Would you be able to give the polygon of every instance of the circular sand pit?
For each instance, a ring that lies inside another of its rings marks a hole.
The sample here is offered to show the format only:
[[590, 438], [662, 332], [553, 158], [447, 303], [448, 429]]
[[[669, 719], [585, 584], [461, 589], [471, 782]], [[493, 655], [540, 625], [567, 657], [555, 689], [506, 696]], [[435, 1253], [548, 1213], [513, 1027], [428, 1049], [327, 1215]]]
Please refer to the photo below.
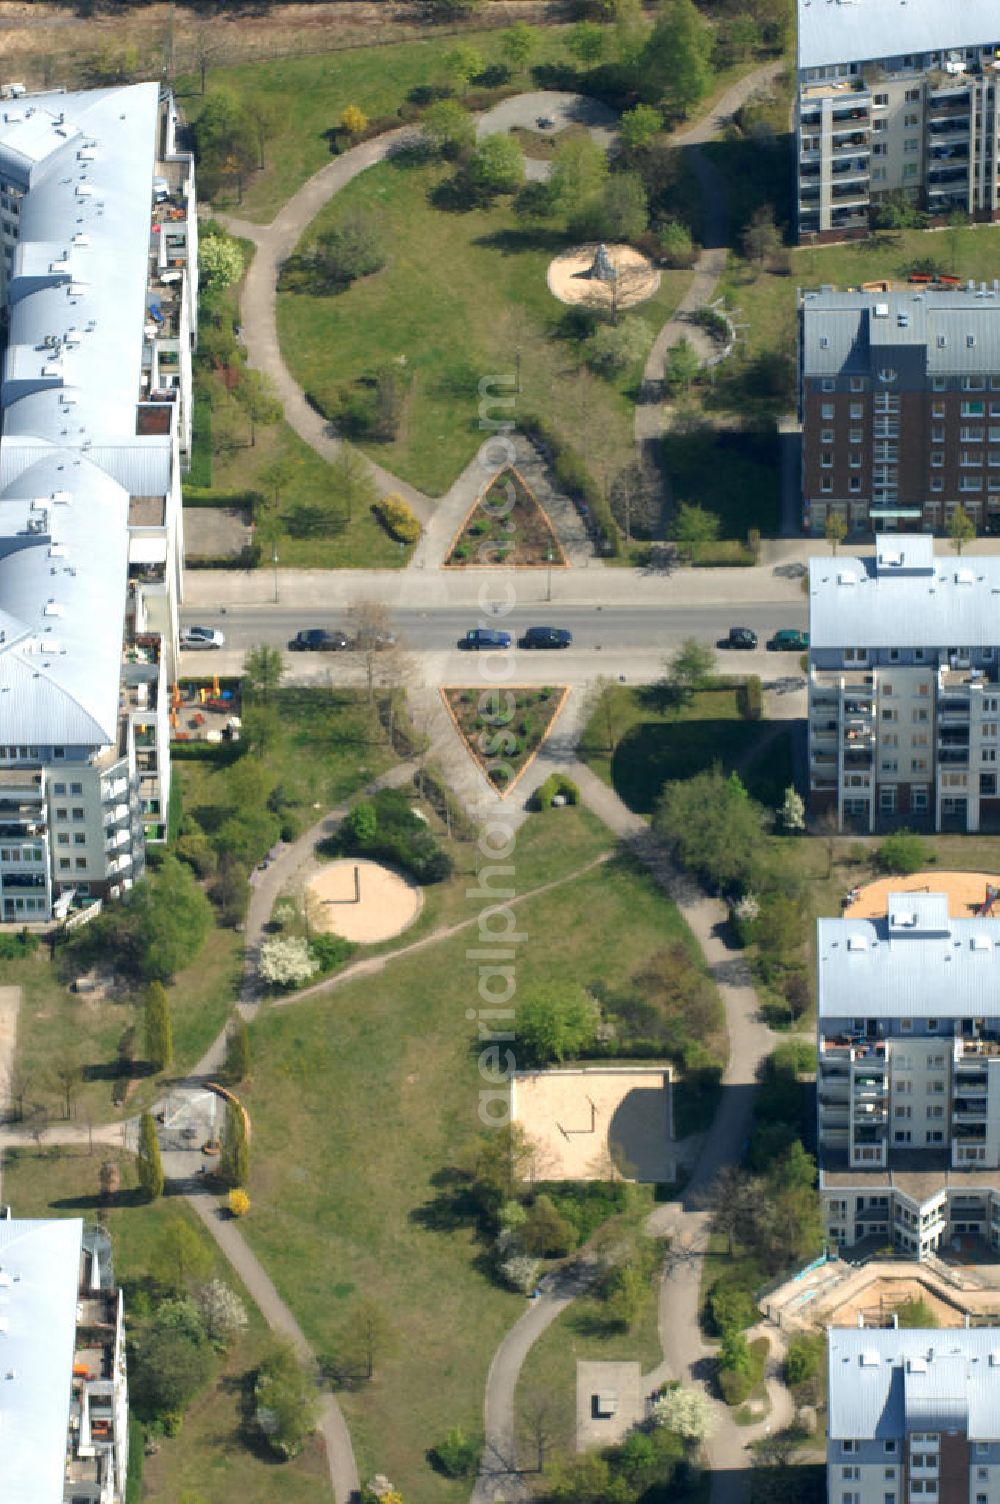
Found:
[[[845, 905], [844, 916], [855, 918], [881, 918], [888, 914], [888, 894], [893, 893], [943, 893], [948, 897], [949, 917], [967, 919], [982, 915], [987, 902], [987, 888], [1000, 889], [1000, 876], [981, 872], [959, 871], [925, 871], [909, 876], [898, 876], [881, 879], [860, 888], [854, 901]], [[1000, 919], [1000, 897], [986, 916]]]
[[[615, 244], [604, 247], [591, 243], [576, 248], [557, 257], [550, 263], [547, 274], [548, 286], [553, 295], [565, 304], [578, 304], [607, 309], [632, 307], [653, 295], [660, 284], [660, 275], [647, 257], [630, 245]], [[613, 278], [605, 279], [594, 273], [595, 259], [602, 249], [614, 273]]]
[[412, 924], [420, 912], [423, 900], [422, 889], [398, 872], [374, 861], [347, 858], [326, 865], [306, 886], [306, 900], [310, 923], [316, 930], [337, 935], [355, 943], [372, 944], [395, 936]]

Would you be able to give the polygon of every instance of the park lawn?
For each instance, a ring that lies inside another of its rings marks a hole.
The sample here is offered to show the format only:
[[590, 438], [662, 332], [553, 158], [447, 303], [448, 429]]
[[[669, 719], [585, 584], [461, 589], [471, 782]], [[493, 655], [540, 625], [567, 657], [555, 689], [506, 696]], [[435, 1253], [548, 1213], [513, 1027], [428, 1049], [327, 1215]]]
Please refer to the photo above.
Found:
[[[551, 258], [567, 244], [561, 233], [517, 225], [508, 200], [499, 198], [491, 207], [457, 212], [435, 207], [427, 196], [453, 170], [436, 162], [415, 165], [399, 159], [375, 166], [348, 185], [311, 225], [304, 244], [350, 211], [369, 211], [381, 221], [390, 251], [387, 267], [335, 297], [283, 292], [278, 299], [278, 324], [283, 353], [295, 378], [325, 412], [336, 411], [337, 395], [384, 363], [404, 363], [412, 381], [398, 438], [365, 447], [391, 471], [432, 496], [443, 494], [473, 457], [491, 429], [481, 426], [480, 381], [491, 383], [494, 402], [511, 390], [520, 351], [521, 391], [512, 408], [494, 409], [486, 416], [517, 419], [517, 411], [542, 413], [568, 442], [586, 454], [593, 474], [609, 485], [620, 468], [634, 460], [633, 393], [641, 373], [639, 363], [610, 382], [585, 370], [577, 345], [556, 335], [565, 311], [547, 290], [546, 271]], [[658, 333], [690, 281], [689, 272], [665, 272], [656, 295], [635, 311]]]
[[[129, 1314], [129, 1286], [140, 1283], [148, 1272], [152, 1250], [170, 1218], [179, 1218], [196, 1233], [210, 1263], [208, 1278], [220, 1278], [238, 1291], [246, 1307], [250, 1325], [227, 1355], [217, 1379], [187, 1410], [177, 1437], [159, 1439], [157, 1455], [142, 1460], [142, 1499], [172, 1504], [186, 1490], [215, 1504], [270, 1504], [274, 1497], [275, 1462], [245, 1436], [244, 1399], [247, 1379], [264, 1352], [269, 1337], [262, 1317], [217, 1247], [182, 1198], [164, 1197], [150, 1204], [121, 1197], [118, 1203], [102, 1207], [97, 1196], [100, 1163], [111, 1158], [121, 1165], [123, 1187], [135, 1186], [132, 1158], [98, 1144], [93, 1153], [61, 1147], [7, 1150], [4, 1160], [2, 1193], [18, 1218], [84, 1217], [89, 1222], [98, 1212], [113, 1241], [116, 1279], [126, 1287], [126, 1318]], [[322, 1443], [317, 1436], [298, 1459], [281, 1466], [281, 1495], [286, 1504], [330, 1504], [329, 1475]]]
[[[99, 1124], [123, 1119], [148, 1106], [163, 1090], [164, 1078], [138, 1076], [125, 1106], [116, 1108], [111, 1095], [117, 1078], [117, 1044], [127, 1026], [136, 1024], [138, 1060], [143, 1055], [142, 1022], [143, 991], [140, 987], [120, 1001], [98, 1001], [73, 993], [58, 980], [45, 950], [40, 948], [31, 958], [0, 964], [0, 981], [23, 986], [17, 1033], [17, 1062], [26, 1076], [25, 1113], [33, 1109], [57, 1121], [65, 1118], [64, 1092], [54, 1073], [64, 1063], [74, 1063], [82, 1069], [82, 1079], [72, 1092], [72, 1114], [77, 1123]], [[195, 1064], [226, 1021], [238, 991], [241, 962], [240, 937], [231, 930], [213, 929], [195, 960], [167, 988], [173, 1023], [174, 1063], [172, 1074], [181, 1074]]]
[[[276, 543], [279, 562], [283, 568], [393, 568], [407, 564], [411, 550], [392, 539], [368, 508], [358, 510], [351, 518], [328, 511], [329, 483], [327, 462], [305, 443], [286, 422], [257, 429], [256, 444], [225, 449], [214, 455], [212, 465], [213, 486], [221, 491], [242, 494], [258, 490], [270, 499], [275, 495], [266, 478], [267, 469], [278, 460], [289, 467], [289, 476], [279, 492], [278, 510], [283, 528]], [[270, 549], [265, 548], [260, 568], [271, 567]]]
[[[385, 1470], [411, 1504], [435, 1504], [467, 1495], [468, 1484], [446, 1484], [420, 1459], [455, 1424], [474, 1434], [480, 1427], [483, 1384], [493, 1350], [524, 1307], [523, 1299], [495, 1287], [478, 1268], [484, 1251], [471, 1228], [452, 1214], [447, 1173], [479, 1132], [478, 1100], [482, 1087], [468, 1011], [478, 1006], [476, 960], [466, 955], [470, 940], [461, 936], [399, 961], [382, 976], [345, 984], [329, 997], [263, 1013], [253, 1026], [254, 1079], [246, 1098], [255, 1126], [250, 1188], [253, 1209], [244, 1231], [320, 1353], [336, 1352], [338, 1330], [360, 1298], [376, 1300], [397, 1337], [395, 1352], [377, 1363], [376, 1383], [344, 1396], [363, 1475]], [[620, 985], [650, 955], [675, 938], [694, 944], [676, 909], [641, 871], [616, 866], [613, 873], [602, 867], [517, 907], [519, 992], [554, 976], [588, 985]]]
[[[647, 1286], [633, 1324], [628, 1331], [612, 1330], [603, 1325], [604, 1304], [594, 1296], [580, 1297], [549, 1326], [532, 1347], [521, 1371], [514, 1400], [520, 1465], [530, 1469], [537, 1463], [537, 1433], [541, 1429], [547, 1437], [546, 1453], [574, 1454], [576, 1429], [576, 1366], [578, 1361], [638, 1361], [647, 1373], [663, 1359], [658, 1334], [658, 1286], [655, 1278]], [[632, 1207], [618, 1222], [639, 1227], [653, 1207], [653, 1187], [634, 1186]]]
[[[695, 694], [688, 705], [677, 709], [661, 709], [647, 689], [613, 685], [613, 729], [617, 744], [613, 756], [608, 755], [607, 725], [600, 713], [594, 716], [581, 737], [581, 754], [592, 768], [635, 812], [650, 815], [665, 782], [689, 777], [718, 761], [726, 771], [737, 769], [752, 796], [771, 806], [779, 802], [792, 779], [792, 755], [790, 731], [771, 741], [772, 723], [740, 719], [736, 688], [706, 689]], [[770, 738], [757, 755], [754, 750], [766, 738]]]
[[[781, 494], [780, 455], [778, 437], [771, 423], [747, 429], [712, 425], [708, 423], [696, 423], [689, 432], [683, 424], [665, 433], [660, 443], [663, 462], [676, 503], [691, 502], [702, 506], [720, 518], [720, 538], [745, 542], [751, 529], [766, 535], [777, 534], [780, 522]], [[713, 563], [724, 563], [712, 545], [708, 546]]]
[[[240, 217], [267, 224], [291, 195], [332, 157], [330, 133], [336, 131], [343, 108], [353, 103], [372, 119], [396, 113], [412, 90], [445, 83], [444, 57], [458, 45], [472, 46], [481, 54], [487, 67], [502, 60], [502, 36], [497, 30], [463, 31], [461, 35], [431, 36], [423, 40], [307, 56], [274, 59], [207, 70], [207, 89], [230, 88], [245, 102], [260, 99], [274, 110], [276, 119], [265, 146], [265, 169], [249, 177], [239, 209]], [[566, 26], [538, 28], [539, 48], [534, 62], [570, 61], [564, 45]], [[193, 124], [205, 104], [194, 75], [177, 80], [187, 118]], [[514, 87], [533, 88], [531, 77], [525, 74], [512, 80]], [[498, 98], [512, 89], [496, 90]]]

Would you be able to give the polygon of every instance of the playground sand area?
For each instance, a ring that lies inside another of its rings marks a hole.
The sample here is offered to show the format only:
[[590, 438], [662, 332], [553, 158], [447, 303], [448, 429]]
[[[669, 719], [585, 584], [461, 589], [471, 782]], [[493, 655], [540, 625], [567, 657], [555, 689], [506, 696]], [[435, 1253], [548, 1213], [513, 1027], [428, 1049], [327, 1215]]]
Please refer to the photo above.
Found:
[[865, 1326], [889, 1326], [893, 1313], [903, 1304], [920, 1301], [932, 1312], [938, 1327], [962, 1327], [965, 1323], [965, 1312], [934, 1292], [924, 1281], [916, 1279], [880, 1279], [875, 1280], [856, 1292], [843, 1303], [822, 1313], [830, 1324], [840, 1327], [857, 1327], [861, 1317]]
[[531, 1178], [539, 1180], [604, 1180], [618, 1177], [642, 1182], [667, 1183], [675, 1178], [670, 1070], [663, 1066], [557, 1069], [516, 1074], [511, 1081], [511, 1116], [536, 1149]]
[[316, 930], [337, 935], [354, 943], [371, 944], [394, 937], [410, 926], [420, 913], [423, 902], [423, 891], [410, 879], [394, 869], [370, 860], [346, 858], [325, 865], [307, 884], [305, 894], [310, 924]]
[[580, 246], [557, 257], [550, 263], [547, 273], [548, 288], [562, 303], [611, 309], [613, 304], [619, 309], [631, 307], [651, 297], [659, 287], [661, 276], [647, 256], [627, 244], [613, 244], [606, 247], [608, 258], [617, 275], [616, 295], [612, 291], [612, 284], [590, 274], [598, 248], [597, 242]]
[[[964, 919], [976, 917], [986, 899], [988, 886], [1000, 889], [1000, 875], [979, 872], [946, 871], [925, 871], [908, 876], [899, 876], [880, 879], [861, 888], [855, 901], [845, 906], [843, 916], [854, 918], [872, 918], [885, 917], [888, 911], [887, 901], [889, 893], [943, 893], [947, 895], [950, 917]], [[991, 917], [1000, 918], [1000, 901], [994, 907]]]

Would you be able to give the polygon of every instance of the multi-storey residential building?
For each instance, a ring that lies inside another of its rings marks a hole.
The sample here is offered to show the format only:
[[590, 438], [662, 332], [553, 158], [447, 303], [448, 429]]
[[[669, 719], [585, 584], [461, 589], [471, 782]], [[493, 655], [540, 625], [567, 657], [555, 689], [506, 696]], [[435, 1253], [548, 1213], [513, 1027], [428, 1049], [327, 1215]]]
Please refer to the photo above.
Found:
[[823, 919], [818, 922], [817, 1004], [818, 1016], [817, 1118], [821, 1200], [827, 1236], [837, 1247], [850, 1247], [869, 1238], [921, 1259], [955, 1238], [977, 1236], [993, 1248], [1000, 1248], [1000, 937], [1000, 927], [994, 918], [951, 919], [946, 896], [932, 893], [890, 893], [886, 917], [879, 919]]
[[180, 476], [190, 448], [191, 352], [196, 330], [196, 223], [192, 158], [177, 149], [175, 103], [156, 83], [76, 94], [37, 95], [0, 103], [0, 297], [8, 325], [0, 410], [0, 920], [24, 922], [64, 915], [72, 901], [121, 896], [143, 870], [145, 842], [164, 837], [169, 799], [169, 681], [175, 670], [183, 549]]
[[993, 0], [966, 0], [955, 6], [936, 0], [798, 0], [797, 217], [799, 240], [808, 244], [864, 236], [870, 228], [872, 210], [892, 194], [903, 194], [939, 220], [958, 209], [987, 222], [1000, 216], [1000, 156], [997, 149], [1000, 120], [1000, 15]]
[[0, 1218], [0, 1380], [2, 1384], [0, 1497], [15, 1504], [124, 1504], [128, 1460], [128, 1403], [122, 1293], [114, 1287], [109, 1243], [104, 1234], [85, 1228], [81, 1220], [24, 1221]]
[[829, 1504], [995, 1504], [1000, 1495], [1000, 1346], [996, 1329], [917, 1330], [836, 1328], [828, 1332], [829, 1421], [827, 1455]]
[[1000, 827], [1000, 556], [935, 559], [932, 538], [877, 536], [875, 557], [825, 557], [809, 561], [810, 645], [808, 729], [811, 809], [837, 826], [869, 832], [900, 819], [910, 827], [975, 831]]
[[799, 414], [802, 436], [802, 492], [805, 529], [821, 536], [831, 513], [841, 516], [851, 529], [944, 531], [960, 504], [978, 529], [1000, 529], [1000, 281], [989, 286], [962, 290], [912, 286], [896, 291], [807, 291], [799, 297]]

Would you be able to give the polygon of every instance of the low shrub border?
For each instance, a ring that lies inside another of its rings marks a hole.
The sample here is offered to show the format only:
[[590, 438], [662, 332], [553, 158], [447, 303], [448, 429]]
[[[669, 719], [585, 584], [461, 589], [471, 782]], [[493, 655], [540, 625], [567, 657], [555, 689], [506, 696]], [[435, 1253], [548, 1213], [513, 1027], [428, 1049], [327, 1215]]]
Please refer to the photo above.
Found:
[[594, 532], [596, 545], [605, 555], [616, 556], [621, 552], [621, 536], [608, 502], [581, 455], [563, 442], [547, 420], [536, 414], [522, 414], [517, 422], [521, 432], [544, 452], [559, 486], [573, 501]]
[[536, 790], [529, 801], [529, 807], [536, 812], [550, 809], [556, 796], [563, 795], [567, 805], [576, 805], [579, 801], [579, 788], [567, 776], [554, 772], [548, 776]]

